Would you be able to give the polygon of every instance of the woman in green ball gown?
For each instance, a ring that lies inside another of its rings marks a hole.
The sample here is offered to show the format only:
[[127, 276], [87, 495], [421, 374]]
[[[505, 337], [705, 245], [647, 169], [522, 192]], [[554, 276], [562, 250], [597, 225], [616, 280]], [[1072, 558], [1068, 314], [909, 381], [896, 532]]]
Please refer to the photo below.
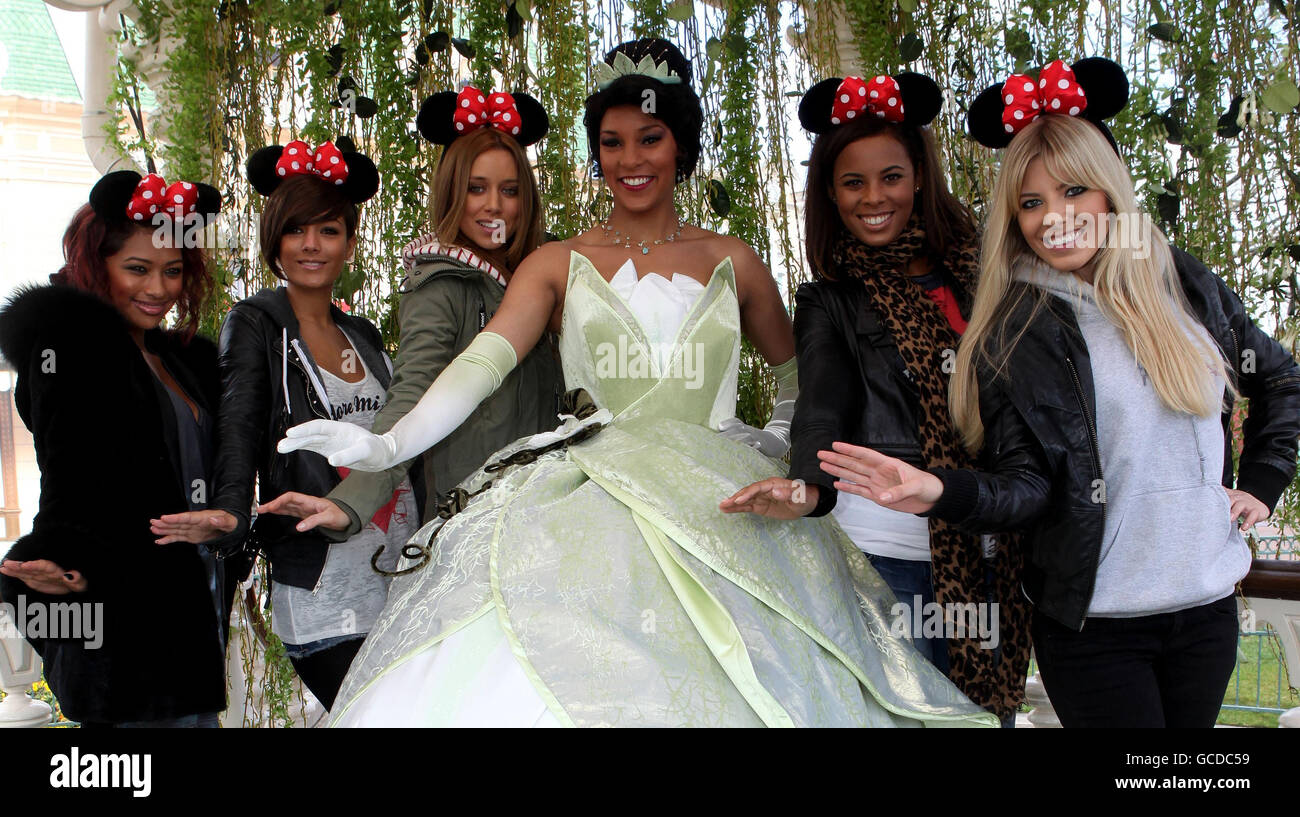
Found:
[[[690, 175], [698, 158], [702, 112], [690, 82], [690, 62], [663, 40], [641, 40], [614, 48], [598, 73], [602, 87], [587, 100], [587, 127], [597, 164], [615, 200], [609, 220], [569, 240], [546, 245], [521, 264], [495, 317], [469, 348], [443, 372], [414, 410], [382, 437], [341, 422], [317, 421], [292, 429], [281, 447], [315, 449], [336, 464], [377, 471], [429, 447], [464, 420], [547, 328], [558, 331], [567, 387], [586, 391], [560, 430], [520, 441], [502, 450], [464, 483], [459, 512], [424, 526], [412, 543], [424, 548], [423, 565], [393, 582], [385, 609], [345, 680], [335, 708], [335, 725], [824, 726], [996, 725], [892, 630], [892, 593], [833, 521], [825, 518], [786, 522], [720, 511], [718, 502], [746, 485], [780, 473], [795, 380], [792, 330], [775, 282], [753, 251], [741, 241], [682, 223], [673, 205], [673, 186]], [[742, 331], [775, 370], [782, 388], [773, 420], [764, 430], [748, 427], [734, 417]]]

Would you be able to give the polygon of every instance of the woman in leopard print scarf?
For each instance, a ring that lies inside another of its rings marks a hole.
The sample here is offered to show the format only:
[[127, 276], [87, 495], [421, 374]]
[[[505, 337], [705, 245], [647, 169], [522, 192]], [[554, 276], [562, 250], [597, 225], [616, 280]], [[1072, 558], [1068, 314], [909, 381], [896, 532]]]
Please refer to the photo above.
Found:
[[907, 627], [919, 649], [972, 700], [1009, 720], [1022, 700], [1029, 652], [1026, 603], [1018, 588], [1021, 552], [1009, 536], [984, 541], [945, 522], [889, 510], [831, 487], [834, 479], [820, 469], [817, 452], [839, 440], [884, 449], [921, 467], [975, 467], [961, 444], [948, 408], [948, 380], [973, 295], [978, 269], [978, 235], [968, 210], [949, 193], [926, 125], [938, 112], [942, 97], [935, 83], [919, 74], [891, 77], [832, 79], [812, 87], [800, 105], [800, 121], [817, 136], [810, 161], [806, 203], [806, 249], [815, 280], [798, 289], [795, 321], [802, 386], [793, 422], [790, 478], [765, 480], [742, 490], [722, 505], [727, 511], [749, 511], [780, 518], [833, 513], [900, 599], [898, 628]]

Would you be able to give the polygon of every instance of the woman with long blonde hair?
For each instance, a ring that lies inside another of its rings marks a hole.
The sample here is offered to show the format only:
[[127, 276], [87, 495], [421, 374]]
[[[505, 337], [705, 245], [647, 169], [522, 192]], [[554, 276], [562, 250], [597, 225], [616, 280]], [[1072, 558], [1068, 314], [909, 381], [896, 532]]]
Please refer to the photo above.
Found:
[[[991, 201], [982, 252], [982, 273], [970, 324], [959, 349], [950, 398], [956, 423], [969, 449], [982, 451], [985, 470], [920, 470], [874, 451], [838, 442], [820, 457], [838, 487], [898, 510], [934, 515], [980, 531], [1025, 529], [1029, 549], [1022, 585], [1035, 606], [1032, 633], [1039, 666], [1056, 710], [1065, 726], [1209, 726], [1214, 724], [1234, 662], [1236, 635], [1235, 583], [1248, 571], [1251, 557], [1240, 532], [1265, 519], [1294, 474], [1300, 421], [1300, 372], [1290, 354], [1253, 324], [1237, 297], [1196, 259], [1172, 247], [1137, 206], [1132, 180], [1101, 120], [1123, 108], [1128, 85], [1119, 67], [1105, 60], [1083, 60], [1069, 68], [1059, 61], [1043, 68], [1038, 82], [1018, 75], [984, 93], [970, 109], [971, 132], [986, 145], [1007, 147]], [[1234, 490], [1229, 422], [1237, 395], [1251, 399]]]

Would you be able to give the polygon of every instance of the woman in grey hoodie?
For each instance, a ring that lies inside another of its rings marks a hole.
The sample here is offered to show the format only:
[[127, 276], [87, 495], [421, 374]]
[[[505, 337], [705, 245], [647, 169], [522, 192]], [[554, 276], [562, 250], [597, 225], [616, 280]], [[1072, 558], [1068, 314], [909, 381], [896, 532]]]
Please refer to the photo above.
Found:
[[[1029, 549], [1022, 585], [1035, 606], [1033, 639], [1043, 679], [1065, 726], [1212, 726], [1234, 665], [1237, 624], [1234, 587], [1250, 568], [1251, 556], [1240, 532], [1267, 518], [1294, 473], [1300, 421], [1300, 374], [1291, 355], [1252, 323], [1237, 297], [1196, 259], [1171, 247], [1136, 204], [1131, 177], [1097, 122], [1070, 115], [1068, 100], [1058, 115], [1035, 116], [1010, 140], [991, 202], [973, 316], [958, 353], [950, 405], [970, 449], [982, 450], [984, 470], [920, 470], [876, 452], [839, 442], [821, 456], [825, 470], [844, 481], [834, 485], [899, 510], [935, 515], [977, 530], [1026, 529]], [[1236, 396], [1251, 398], [1235, 486], [1228, 425]], [[1067, 95], [1079, 90], [1069, 69], [1057, 63], [1043, 69], [1041, 78]], [[995, 93], [1000, 103], [1008, 86], [1033, 82], [1019, 76]]]

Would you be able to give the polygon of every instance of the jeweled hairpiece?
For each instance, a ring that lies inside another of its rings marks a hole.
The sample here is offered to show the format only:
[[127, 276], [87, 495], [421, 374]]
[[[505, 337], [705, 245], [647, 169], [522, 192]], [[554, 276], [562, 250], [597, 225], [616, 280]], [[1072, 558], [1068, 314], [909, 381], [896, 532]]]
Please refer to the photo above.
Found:
[[657, 63], [650, 54], [645, 56], [638, 62], [634, 62], [621, 51], [615, 55], [612, 65], [603, 61], [596, 64], [595, 73], [597, 89], [602, 91], [622, 76], [637, 75], [646, 76], [666, 84], [681, 84], [682, 78], [669, 68], [667, 61]]

